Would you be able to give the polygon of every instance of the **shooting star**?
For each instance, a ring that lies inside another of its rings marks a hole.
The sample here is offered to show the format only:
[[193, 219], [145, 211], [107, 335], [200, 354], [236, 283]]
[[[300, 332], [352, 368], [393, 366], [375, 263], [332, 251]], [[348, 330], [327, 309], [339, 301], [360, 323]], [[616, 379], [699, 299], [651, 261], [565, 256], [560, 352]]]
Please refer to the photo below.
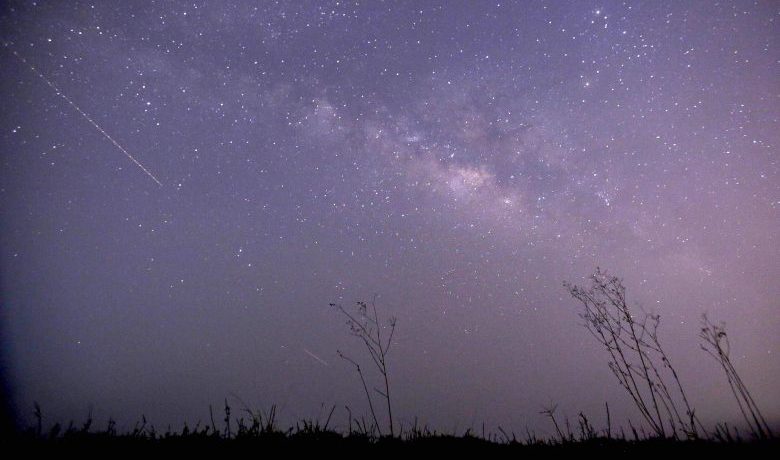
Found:
[[310, 356], [322, 364], [326, 366], [330, 365], [327, 362], [311, 352], [305, 348], [302, 348], [303, 351]]
[[14, 56], [18, 59], [51, 88], [82, 116], [128, 158], [156, 183], [160, 186], [163, 185], [154, 175], [121, 145], [112, 137], [97, 123], [86, 113], [81, 109], [51, 81], [38, 70], [35, 66], [31, 64], [15, 50], [11, 48], [10, 43], [6, 42], [3, 45], [10, 50]]

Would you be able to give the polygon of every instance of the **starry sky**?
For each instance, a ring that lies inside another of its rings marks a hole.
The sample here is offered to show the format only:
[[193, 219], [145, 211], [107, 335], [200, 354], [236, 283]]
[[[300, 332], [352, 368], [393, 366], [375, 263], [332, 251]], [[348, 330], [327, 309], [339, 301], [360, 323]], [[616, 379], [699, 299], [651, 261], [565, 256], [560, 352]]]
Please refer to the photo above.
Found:
[[607, 366], [607, 356], [582, 326], [578, 305], [561, 283], [584, 283], [597, 266], [624, 278], [630, 301], [662, 316], [661, 337], [703, 422], [739, 422], [739, 411], [718, 368], [698, 347], [699, 316], [727, 322], [736, 366], [768, 419], [780, 419], [780, 163], [778, 159], [780, 104], [780, 9], [776, 2], [580, 1], [390, 2], [360, 1], [194, 2], [5, 2], [0, 14], [3, 113], [0, 118], [0, 284], [4, 374], [17, 414], [28, 421], [37, 400], [50, 421], [82, 420], [89, 414], [131, 425], [143, 415], [160, 425], [207, 420], [209, 404], [266, 408], [277, 403], [281, 422], [319, 416], [335, 403], [335, 427], [346, 427], [345, 404], [357, 413], [368, 413], [359, 379], [335, 350], [368, 359], [330, 303], [350, 304], [376, 296], [380, 314], [398, 317], [389, 369], [397, 420], [408, 424], [415, 418], [443, 431], [479, 426], [549, 430], [542, 408], [556, 403], [561, 416], [586, 412], [597, 426], [604, 423], [603, 404], [609, 402], [614, 424], [640, 418]]

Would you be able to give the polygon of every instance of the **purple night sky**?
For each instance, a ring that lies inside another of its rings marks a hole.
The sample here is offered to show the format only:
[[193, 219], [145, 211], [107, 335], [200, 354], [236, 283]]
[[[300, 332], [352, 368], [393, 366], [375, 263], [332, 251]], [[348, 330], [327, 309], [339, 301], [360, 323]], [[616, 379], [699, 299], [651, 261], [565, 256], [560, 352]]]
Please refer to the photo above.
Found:
[[739, 410], [716, 363], [698, 348], [700, 314], [726, 323], [732, 343], [732, 359], [768, 420], [780, 420], [780, 103], [780, 6], [777, 2], [581, 1], [465, 2], [297, 1], [269, 2], [10, 1], [0, 9], [2, 113], [0, 119], [0, 277], [3, 371], [18, 416], [31, 421], [33, 401], [40, 402], [46, 422], [83, 420], [91, 409], [101, 425], [111, 416], [125, 427], [145, 416], [159, 426], [207, 420], [209, 404], [278, 408], [282, 423], [317, 416], [336, 403], [335, 428], [345, 429], [347, 404], [359, 415], [368, 410], [358, 378], [336, 349], [368, 359], [329, 302], [351, 305], [376, 295], [381, 313], [399, 318], [389, 365], [397, 420], [407, 424], [415, 419], [444, 431], [480, 426], [549, 432], [549, 421], [538, 412], [552, 403], [569, 418], [583, 411], [600, 427], [607, 401], [616, 425], [641, 418], [607, 366], [607, 356], [582, 325], [579, 305], [561, 285], [565, 281], [583, 284], [597, 265], [624, 279], [630, 301], [662, 316], [660, 335], [703, 422], [740, 422]]

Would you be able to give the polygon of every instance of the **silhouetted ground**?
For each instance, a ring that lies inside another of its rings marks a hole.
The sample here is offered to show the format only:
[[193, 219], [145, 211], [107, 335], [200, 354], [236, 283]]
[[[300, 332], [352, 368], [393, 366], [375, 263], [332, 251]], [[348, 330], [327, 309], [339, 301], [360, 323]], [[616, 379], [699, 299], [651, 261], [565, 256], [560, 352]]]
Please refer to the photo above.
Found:
[[346, 436], [333, 431], [286, 432], [276, 431], [238, 435], [227, 438], [224, 434], [205, 431], [159, 434], [118, 434], [111, 432], [72, 431], [50, 437], [30, 432], [4, 439], [4, 452], [12, 447], [26, 454], [59, 454], [63, 453], [92, 454], [141, 454], [190, 455], [219, 454], [263, 456], [281, 453], [297, 453], [321, 455], [327, 453], [390, 455], [411, 453], [429, 455], [527, 455], [585, 454], [659, 458], [664, 455], [696, 455], [753, 458], [775, 458], [780, 451], [780, 443], [777, 439], [758, 441], [730, 440], [705, 440], [689, 441], [654, 439], [631, 441], [601, 437], [584, 440], [565, 441], [499, 442], [468, 435], [462, 436], [431, 434], [408, 435], [404, 438], [379, 438], [358, 434]]

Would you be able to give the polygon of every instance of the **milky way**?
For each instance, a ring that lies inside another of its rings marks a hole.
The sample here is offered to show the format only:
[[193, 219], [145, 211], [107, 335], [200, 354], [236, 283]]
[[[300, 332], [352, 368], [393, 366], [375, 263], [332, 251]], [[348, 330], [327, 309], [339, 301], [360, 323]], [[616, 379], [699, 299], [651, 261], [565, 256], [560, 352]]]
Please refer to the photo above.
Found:
[[16, 412], [28, 420], [35, 400], [53, 420], [83, 419], [89, 411], [130, 425], [143, 414], [160, 425], [207, 419], [209, 406], [231, 397], [258, 408], [277, 404], [283, 421], [316, 416], [325, 404], [367, 411], [358, 378], [336, 349], [367, 359], [330, 303], [348, 305], [377, 296], [378, 309], [399, 319], [389, 365], [398, 419], [406, 424], [418, 420], [446, 430], [480, 426], [550, 430], [539, 410], [554, 403], [569, 417], [583, 411], [600, 424], [607, 401], [617, 424], [639, 416], [607, 368], [607, 357], [585, 330], [563, 282], [583, 283], [597, 265], [624, 278], [630, 301], [662, 316], [661, 335], [702, 420], [739, 421], [739, 412], [716, 365], [697, 347], [700, 314], [727, 323], [736, 365], [768, 419], [780, 418], [780, 304], [780, 169], [778, 4], [771, 2], [290, 2], [261, 3], [10, 2], [2, 8], [2, 38], [149, 170], [164, 186], [150, 182], [5, 47], [1, 52], [3, 112], [0, 116], [0, 262], [5, 373]]

